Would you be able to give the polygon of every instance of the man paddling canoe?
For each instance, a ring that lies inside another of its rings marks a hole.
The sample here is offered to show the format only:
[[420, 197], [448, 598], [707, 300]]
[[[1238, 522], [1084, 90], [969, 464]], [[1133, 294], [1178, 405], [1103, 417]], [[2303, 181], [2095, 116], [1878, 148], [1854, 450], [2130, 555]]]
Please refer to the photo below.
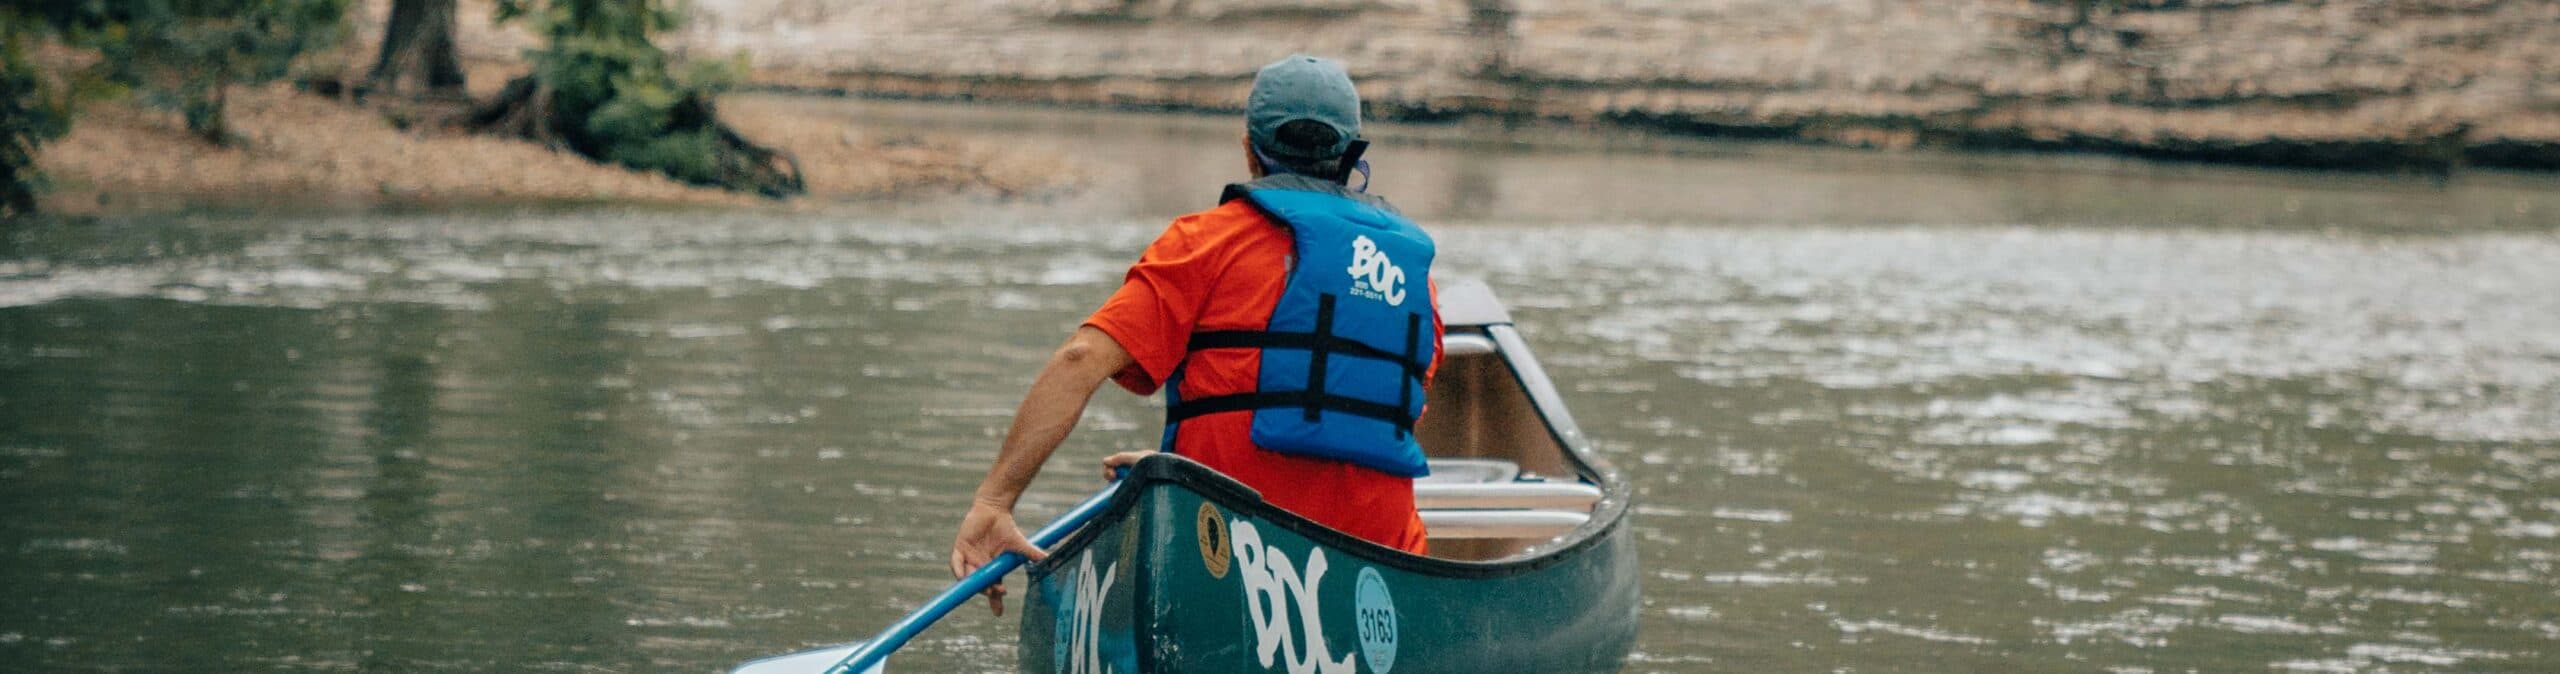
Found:
[[[1248, 98], [1243, 151], [1251, 181], [1227, 186], [1217, 207], [1177, 218], [1128, 271], [1123, 285], [1067, 339], [1036, 376], [954, 540], [950, 570], [961, 578], [1008, 550], [1038, 561], [1046, 555], [1026, 539], [1011, 512], [1020, 495], [1069, 432], [1104, 379], [1142, 396], [1165, 388], [1168, 412], [1162, 448], [1206, 465], [1258, 490], [1268, 502], [1345, 533], [1419, 554], [1425, 550], [1425, 532], [1414, 503], [1412, 480], [1428, 471], [1411, 429], [1423, 410], [1424, 391], [1439, 362], [1442, 328], [1429, 272], [1435, 248], [1427, 233], [1366, 190], [1359, 98], [1348, 75], [1333, 61], [1296, 54], [1260, 69]], [[1108, 456], [1105, 470], [1135, 462], [1145, 451]], [[994, 613], [1003, 614], [1003, 585], [986, 590]], [[1347, 185], [1354, 171], [1363, 177], [1358, 189]]]

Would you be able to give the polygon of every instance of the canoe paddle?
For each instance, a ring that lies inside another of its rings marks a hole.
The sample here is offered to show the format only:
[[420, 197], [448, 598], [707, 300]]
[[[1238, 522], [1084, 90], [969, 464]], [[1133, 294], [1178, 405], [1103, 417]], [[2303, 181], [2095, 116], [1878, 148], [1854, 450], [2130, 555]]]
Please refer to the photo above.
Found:
[[[1006, 551], [870, 640], [748, 661], [731, 670], [731, 674], [881, 674], [888, 654], [898, 649], [942, 617], [1026, 562], [1020, 553]], [[1029, 536], [1032, 545], [1047, 550], [1096, 517], [1104, 508], [1123, 483], [1116, 480]]]

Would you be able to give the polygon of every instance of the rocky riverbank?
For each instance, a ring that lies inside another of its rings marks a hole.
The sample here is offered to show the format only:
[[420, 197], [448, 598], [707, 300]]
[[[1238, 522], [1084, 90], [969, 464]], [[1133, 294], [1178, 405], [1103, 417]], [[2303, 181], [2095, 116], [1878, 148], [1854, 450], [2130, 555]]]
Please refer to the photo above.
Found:
[[1293, 50], [1337, 56], [1352, 66], [1376, 115], [1413, 121], [1477, 117], [1645, 127], [1705, 135], [1793, 139], [1882, 148], [1923, 145], [2104, 151], [2171, 158], [2354, 169], [2491, 167], [2560, 169], [2560, 4], [2544, 0], [1960, 0], [1929, 4], [1876, 0], [1262, 0], [700, 0], [682, 41], [699, 52], [751, 54], [760, 84], [861, 95], [1199, 110], [1234, 110], [1254, 67]]

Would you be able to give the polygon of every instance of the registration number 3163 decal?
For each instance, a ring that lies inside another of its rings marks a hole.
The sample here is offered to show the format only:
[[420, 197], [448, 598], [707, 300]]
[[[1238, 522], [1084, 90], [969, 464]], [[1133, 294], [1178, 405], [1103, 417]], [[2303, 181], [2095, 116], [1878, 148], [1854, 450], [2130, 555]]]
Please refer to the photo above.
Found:
[[1359, 636], [1363, 654], [1375, 673], [1385, 674], [1392, 669], [1397, 651], [1398, 616], [1385, 580], [1376, 569], [1364, 567], [1359, 574], [1355, 602]]

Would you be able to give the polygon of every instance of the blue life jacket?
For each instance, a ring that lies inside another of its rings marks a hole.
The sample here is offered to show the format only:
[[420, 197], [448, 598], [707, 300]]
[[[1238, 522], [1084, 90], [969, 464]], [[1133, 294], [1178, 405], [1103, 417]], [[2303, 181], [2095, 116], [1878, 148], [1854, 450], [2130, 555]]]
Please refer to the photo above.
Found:
[[1279, 225], [1290, 228], [1295, 250], [1284, 288], [1265, 330], [1195, 332], [1187, 350], [1259, 349], [1260, 367], [1255, 391], [1191, 399], [1182, 397], [1180, 368], [1168, 379], [1165, 449], [1171, 451], [1179, 422], [1205, 414], [1251, 411], [1251, 442], [1266, 450], [1357, 464], [1399, 476], [1418, 477], [1428, 473], [1424, 455], [1412, 432], [1424, 406], [1424, 380], [1439, 346], [1433, 332], [1436, 317], [1429, 284], [1435, 244], [1422, 229], [1377, 198], [1347, 190], [1342, 184], [1291, 175], [1276, 175], [1228, 188], [1222, 201], [1246, 198]]

